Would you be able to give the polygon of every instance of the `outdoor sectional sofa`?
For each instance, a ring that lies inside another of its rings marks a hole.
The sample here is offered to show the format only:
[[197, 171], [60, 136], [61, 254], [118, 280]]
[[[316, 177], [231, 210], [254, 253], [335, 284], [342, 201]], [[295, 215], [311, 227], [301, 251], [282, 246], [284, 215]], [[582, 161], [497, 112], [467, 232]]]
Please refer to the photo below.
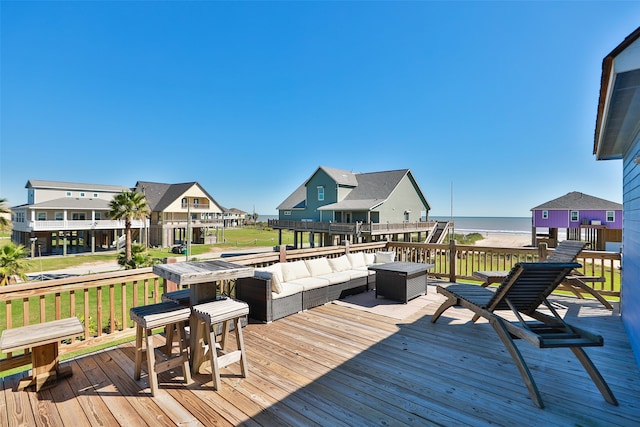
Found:
[[278, 263], [262, 268], [256, 268], [253, 277], [238, 279], [236, 283], [236, 298], [248, 303], [250, 309], [249, 317], [259, 321], [268, 322], [353, 294], [373, 289], [375, 285], [375, 272], [368, 270], [368, 266], [395, 261], [395, 252], [378, 252], [374, 253], [354, 252], [334, 258], [323, 257], [289, 262]]

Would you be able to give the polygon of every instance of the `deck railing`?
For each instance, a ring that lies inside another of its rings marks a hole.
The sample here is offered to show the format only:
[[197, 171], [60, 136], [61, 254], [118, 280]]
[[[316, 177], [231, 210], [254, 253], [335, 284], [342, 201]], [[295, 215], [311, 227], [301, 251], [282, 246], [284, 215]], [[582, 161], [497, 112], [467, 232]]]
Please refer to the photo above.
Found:
[[[69, 340], [60, 346], [60, 354], [111, 344], [134, 336], [135, 330], [129, 318], [129, 309], [134, 306], [149, 304], [160, 301], [162, 293], [171, 285], [153, 273], [151, 268], [145, 268], [36, 282], [31, 282], [0, 287], [0, 330], [74, 316], [78, 316], [85, 325], [85, 335], [83, 339]], [[350, 251], [376, 252], [382, 250], [395, 252], [397, 261], [432, 263], [436, 266], [428, 274], [448, 281], [473, 280], [472, 273], [478, 270], [509, 270], [515, 263], [523, 261], [535, 261], [545, 257], [546, 245], [539, 248], [502, 248], [467, 245], [390, 242], [375, 242], [371, 243], [303, 249], [285, 250], [284, 245], [280, 251], [237, 256], [227, 260], [235, 263], [257, 267], [269, 265], [277, 262], [301, 260], [325, 256], [330, 258], [337, 257]], [[577, 259], [582, 266], [580, 270], [584, 275], [605, 277], [602, 282], [588, 283], [602, 294], [611, 297], [620, 297], [620, 254], [616, 252], [583, 251]], [[30, 364], [30, 354], [9, 354], [6, 358], [0, 354], [0, 375], [7, 370]], [[223, 288], [228, 294], [233, 295], [233, 283], [224, 283]]]

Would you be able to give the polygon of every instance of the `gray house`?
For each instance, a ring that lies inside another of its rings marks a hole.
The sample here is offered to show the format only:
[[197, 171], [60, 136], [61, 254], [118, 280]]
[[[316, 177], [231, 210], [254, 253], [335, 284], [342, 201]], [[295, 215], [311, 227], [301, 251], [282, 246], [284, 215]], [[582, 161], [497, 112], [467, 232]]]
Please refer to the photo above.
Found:
[[623, 201], [624, 225], [622, 233], [622, 255], [623, 259], [621, 312], [623, 321], [638, 363], [640, 364], [640, 26], [603, 59], [600, 93], [597, 114], [593, 152], [598, 160], [622, 159], [623, 175]]
[[430, 206], [410, 170], [406, 169], [389, 171], [366, 173], [354, 173], [349, 171], [321, 166], [285, 200], [278, 207], [279, 219], [269, 221], [271, 227], [282, 230], [287, 229], [295, 232], [294, 242], [296, 247], [301, 240], [302, 234], [308, 232], [310, 243], [314, 242], [314, 234], [319, 234], [320, 245], [330, 245], [347, 240], [364, 242], [385, 239], [397, 239], [399, 235], [404, 235], [405, 242], [413, 233], [417, 233], [419, 239], [431, 232], [433, 224], [427, 222]]
[[349, 171], [321, 166], [299, 187], [284, 201], [278, 207], [279, 219], [314, 222], [365, 223], [396, 223], [416, 221], [426, 221], [430, 207], [425, 197], [409, 169], [367, 173], [354, 173]]

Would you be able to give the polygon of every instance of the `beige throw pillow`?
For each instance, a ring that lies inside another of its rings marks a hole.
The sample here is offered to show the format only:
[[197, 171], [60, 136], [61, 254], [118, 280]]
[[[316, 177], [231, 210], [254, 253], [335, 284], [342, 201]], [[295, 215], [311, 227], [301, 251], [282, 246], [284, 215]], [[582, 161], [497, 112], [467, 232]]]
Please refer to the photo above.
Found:
[[346, 271], [351, 269], [351, 265], [346, 255], [342, 255], [342, 256], [336, 258], [332, 258], [328, 260], [334, 272]]
[[271, 280], [271, 291], [277, 294], [281, 293], [283, 289], [282, 287], [283, 277], [281, 269], [280, 264], [275, 264], [266, 267], [258, 268], [254, 269], [254, 276], [257, 277]]
[[300, 260], [302, 261], [286, 262], [281, 264], [282, 273], [284, 281], [287, 282], [302, 278], [310, 277], [310, 274], [305, 262], [306, 261]]
[[395, 260], [395, 252], [387, 252], [377, 251], [375, 255], [376, 259], [375, 262], [378, 263], [387, 263], [394, 262]]

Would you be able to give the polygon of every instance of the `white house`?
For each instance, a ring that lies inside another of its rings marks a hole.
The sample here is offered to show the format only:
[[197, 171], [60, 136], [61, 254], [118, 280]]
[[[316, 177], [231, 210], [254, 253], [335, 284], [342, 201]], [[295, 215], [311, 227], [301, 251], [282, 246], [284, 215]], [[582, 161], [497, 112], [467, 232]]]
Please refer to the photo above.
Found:
[[[109, 204], [114, 196], [124, 191], [131, 191], [128, 187], [121, 186], [36, 180], [29, 180], [26, 185], [27, 191], [27, 204], [12, 207], [12, 241], [30, 248], [32, 254], [61, 254], [85, 252], [94, 252], [101, 249], [114, 249], [115, 242], [124, 235], [125, 221], [108, 220]], [[137, 235], [145, 226], [145, 221], [133, 221], [132, 228]]]

